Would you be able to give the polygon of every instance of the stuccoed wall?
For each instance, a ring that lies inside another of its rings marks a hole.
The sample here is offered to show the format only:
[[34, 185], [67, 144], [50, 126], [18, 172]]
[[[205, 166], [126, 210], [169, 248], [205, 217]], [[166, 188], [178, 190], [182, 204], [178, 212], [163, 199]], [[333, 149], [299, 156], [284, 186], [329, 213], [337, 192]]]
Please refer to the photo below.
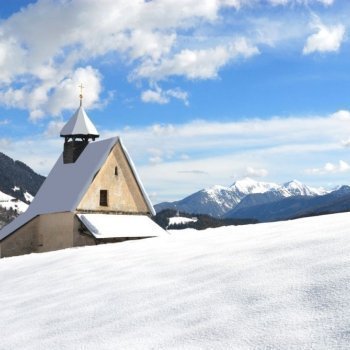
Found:
[[38, 238], [39, 244], [37, 252], [44, 252], [66, 248], [73, 246], [73, 227], [74, 213], [68, 212], [66, 213], [57, 213], [41, 215], [39, 218], [38, 229]]
[[[76, 210], [87, 211], [109, 212], [134, 213], [141, 213], [146, 214], [149, 210], [130, 167], [119, 142], [118, 142], [109, 155], [104, 165], [103, 165], [84, 196]], [[102, 189], [108, 190], [108, 206], [100, 206], [100, 190], [104, 190]], [[115, 175], [115, 167], [118, 166], [118, 175]]]
[[32, 253], [46, 252], [56, 250], [77, 246], [92, 245], [96, 244], [95, 239], [91, 236], [83, 234], [79, 231], [80, 227], [80, 223], [73, 212], [46, 214], [37, 217], [0, 242], [0, 257], [7, 257]]
[[89, 234], [81, 232], [81, 224], [78, 218], [75, 215], [74, 219], [73, 228], [73, 246], [75, 247], [80, 246], [93, 245], [97, 244], [97, 242], [94, 237]]
[[39, 243], [37, 234], [38, 228], [39, 217], [37, 217], [19, 229], [17, 231], [0, 242], [1, 252], [1, 257], [7, 257], [21, 255], [31, 253], [36, 251]]

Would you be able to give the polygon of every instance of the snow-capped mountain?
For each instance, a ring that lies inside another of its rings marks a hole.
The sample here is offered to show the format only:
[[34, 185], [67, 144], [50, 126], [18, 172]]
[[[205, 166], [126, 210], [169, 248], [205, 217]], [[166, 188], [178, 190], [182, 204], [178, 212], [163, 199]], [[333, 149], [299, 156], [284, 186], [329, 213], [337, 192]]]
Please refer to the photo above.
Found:
[[206, 214], [216, 217], [220, 217], [230, 210], [234, 208], [243, 198], [252, 193], [264, 193], [272, 189], [278, 188], [280, 186], [274, 183], [259, 182], [249, 178], [245, 178], [235, 182], [229, 187], [217, 185], [199, 191], [181, 200], [173, 202], [165, 202], [155, 205], [156, 212], [159, 212], [165, 209], [173, 209], [188, 213], [201, 214]]
[[272, 183], [263, 182], [259, 182], [247, 177], [247, 178], [242, 179], [235, 182], [230, 186], [231, 191], [235, 192], [240, 198], [242, 198], [247, 195], [249, 194], [258, 193], [264, 193], [270, 190], [279, 188], [280, 186], [278, 184]]
[[297, 195], [306, 196], [310, 196], [323, 195], [329, 192], [322, 188], [317, 188], [309, 187], [303, 184], [297, 180], [293, 180], [282, 185], [280, 188], [287, 191], [288, 192], [290, 196], [299, 196]]
[[188, 213], [203, 214], [207, 214], [216, 217], [220, 217], [240, 206], [244, 207], [261, 204], [278, 200], [282, 198], [297, 196], [316, 196], [326, 193], [326, 191], [309, 187], [296, 180], [291, 181], [281, 185], [275, 183], [261, 182], [248, 178], [244, 178], [233, 183], [230, 187], [226, 187], [217, 185], [197, 192], [181, 200], [173, 202], [163, 202], [155, 206], [157, 212], [166, 209], [173, 209]]
[[234, 208], [226, 213], [223, 217], [233, 219], [241, 219], [246, 218], [258, 220], [260, 222], [277, 221], [309, 216], [341, 212], [350, 211], [350, 186], [343, 186], [339, 189], [323, 195], [302, 195], [268, 198], [263, 196], [269, 193], [261, 194], [257, 201], [257, 195], [252, 194], [247, 196]]
[[273, 187], [269, 190], [264, 192], [253, 192], [248, 194], [234, 207], [225, 213], [225, 217], [232, 217], [231, 213], [236, 213], [243, 208], [249, 208], [255, 206], [274, 202], [280, 200], [284, 198], [302, 196], [311, 197], [323, 195], [329, 193], [322, 188], [318, 189], [306, 186], [297, 180], [292, 180], [294, 181], [287, 182], [281, 185], [277, 185]]
[[156, 212], [159, 212], [165, 209], [171, 209], [178, 210], [182, 212], [198, 214], [207, 214], [215, 217], [219, 217], [234, 207], [238, 203], [239, 203], [242, 197], [242, 193], [237, 193], [230, 188], [216, 185], [216, 186], [201, 190], [181, 200], [173, 202], [165, 202], [155, 205]]

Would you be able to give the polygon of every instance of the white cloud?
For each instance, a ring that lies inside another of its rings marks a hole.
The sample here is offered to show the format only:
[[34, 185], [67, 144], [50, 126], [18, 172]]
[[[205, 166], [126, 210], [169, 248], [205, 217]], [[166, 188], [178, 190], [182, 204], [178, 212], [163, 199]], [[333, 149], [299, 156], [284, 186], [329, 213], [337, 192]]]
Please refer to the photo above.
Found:
[[10, 120], [8, 119], [3, 119], [1, 120], [0, 121], [0, 126], [6, 125], [10, 124]]
[[[237, 177], [252, 176], [265, 176], [268, 181], [284, 182], [293, 178], [297, 178], [317, 187], [334, 180], [335, 176], [339, 183], [348, 183], [348, 162], [339, 163], [339, 159], [347, 159], [348, 149], [342, 146], [341, 141], [350, 137], [350, 124], [348, 120], [334, 116], [345, 115], [346, 111], [328, 116], [300, 117], [261, 119], [221, 122], [196, 121], [182, 124], [158, 124], [139, 128], [131, 127], [120, 130], [100, 130], [102, 138], [118, 135], [122, 137], [134, 161], [144, 183], [149, 191], [158, 193], [159, 200], [176, 199], [200, 189], [215, 184], [228, 185], [232, 182], [231, 174]], [[41, 173], [47, 174], [63, 149], [63, 141], [59, 137], [60, 120], [56, 120], [49, 126], [44, 135], [34, 135], [30, 138], [17, 141], [8, 139], [0, 140], [0, 144], [9, 156], [23, 161]], [[318, 169], [318, 165], [323, 163], [328, 158], [330, 165], [317, 171], [309, 169]], [[193, 171], [201, 172], [200, 181]]]
[[303, 54], [309, 54], [315, 52], [334, 52], [338, 51], [341, 45], [344, 38], [345, 30], [344, 25], [340, 24], [327, 26], [322, 23], [318, 17], [314, 17], [313, 21], [311, 25], [316, 32], [308, 37], [303, 50]]
[[30, 111], [30, 119], [34, 121], [42, 118], [47, 114], [54, 116], [59, 115], [62, 110], [76, 108], [78, 104], [78, 85], [83, 82], [86, 87], [84, 94], [84, 104], [87, 108], [96, 106], [99, 99], [99, 95], [101, 91], [101, 77], [98, 71], [89, 66], [79, 68], [69, 73], [62, 81], [47, 81], [40, 85], [33, 87], [25, 86], [15, 89], [11, 87], [6, 89], [0, 90], [0, 102], [7, 107], [26, 109]]
[[341, 141], [342, 146], [346, 147], [350, 147], [350, 138], [349, 138], [346, 140]]
[[3, 149], [7, 149], [5, 150], [9, 149], [10, 145], [11, 147], [12, 141], [8, 138], [0, 138], [0, 147]]
[[337, 120], [350, 121], [350, 111], [346, 110], [339, 110], [331, 115], [331, 119], [332, 118]]
[[141, 97], [141, 98], [143, 102], [152, 103], [165, 104], [169, 102], [169, 98], [159, 89], [155, 89], [157, 90], [147, 90], [142, 92]]
[[[224, 16], [223, 9], [234, 11], [244, 7], [296, 4], [303, 5], [320, 4], [331, 5], [333, 0], [271, 0], [263, 5], [257, 0], [176, 0], [150, 1], [130, 0], [72, 1], [38, 0], [0, 23], [0, 104], [10, 108], [21, 108], [29, 111], [31, 119], [35, 121], [48, 115], [58, 116], [63, 109], [71, 109], [76, 106], [75, 78], [86, 85], [86, 105], [91, 108], [100, 106], [103, 80], [100, 72], [92, 64], [103, 59], [108, 54], [115, 53], [121, 58], [132, 79], [145, 79], [153, 83], [171, 76], [181, 76], [191, 80], [216, 78], [222, 68], [238, 59], [246, 59], [259, 53], [258, 44], [269, 42], [274, 44], [278, 41], [276, 37], [286, 40], [304, 36], [304, 24], [298, 21], [297, 30], [281, 20], [281, 25], [271, 28], [272, 37], [268, 37], [262, 28], [260, 34], [251, 34], [259, 30], [259, 26], [251, 27], [252, 21], [243, 16], [244, 28], [231, 30], [223, 40], [221, 26]], [[317, 32], [310, 36], [304, 49], [304, 53], [319, 51], [337, 51], [345, 34], [343, 25], [327, 26], [320, 23], [315, 26]], [[188, 94], [180, 89], [170, 88], [159, 93], [155, 88], [142, 92], [142, 99], [146, 102], [166, 103], [172, 98], [177, 98], [188, 104]], [[205, 35], [197, 35], [204, 28]], [[277, 29], [288, 26], [288, 31]]]
[[159, 156], [153, 156], [155, 157], [150, 157], [149, 160], [151, 164], [157, 164], [163, 162], [163, 159]]
[[179, 100], [183, 101], [183, 102], [187, 107], [189, 104], [188, 98], [188, 94], [187, 92], [180, 89], [181, 88], [176, 88], [174, 89], [170, 89], [166, 91], [166, 94], [171, 97]]
[[327, 6], [329, 6], [333, 4], [335, 0], [316, 0], [319, 2]]
[[190, 79], [211, 79], [217, 77], [219, 69], [231, 61], [239, 57], [247, 58], [259, 53], [258, 48], [252, 45], [244, 38], [239, 38], [234, 40], [231, 44], [224, 46], [218, 46], [214, 48], [195, 50], [185, 49], [176, 54], [171, 58], [166, 58], [158, 62], [147, 60], [133, 72], [132, 78], [148, 78], [157, 81], [165, 78], [169, 76], [184, 76]]
[[[227, 185], [231, 182], [230, 175], [234, 173], [237, 177], [252, 176], [264, 176], [273, 181], [286, 181], [296, 177], [317, 187], [329, 182], [328, 175], [337, 173], [325, 173], [315, 179], [314, 174], [310, 172], [305, 173], [305, 169], [318, 164], [326, 158], [330, 159], [346, 157], [347, 150], [341, 144], [341, 140], [350, 136], [350, 123], [339, 115], [346, 115], [346, 110], [327, 116], [260, 119], [231, 122], [218, 122], [196, 121], [184, 124], [153, 125], [145, 129], [130, 128], [121, 134], [138, 167], [139, 171], [147, 186], [158, 193], [160, 199], [178, 198], [201, 188], [217, 184]], [[153, 152], [152, 157], [161, 157], [162, 161], [154, 158], [152, 166], [149, 165], [149, 151], [145, 152], [145, 144], [163, 152]], [[190, 168], [206, 173], [199, 182], [193, 173], [186, 173]], [[162, 156], [168, 152], [172, 152], [173, 156], [168, 158]], [[104, 136], [111, 136], [118, 132], [107, 132]], [[140, 138], [144, 142], [140, 146]], [[347, 179], [343, 179], [343, 183], [347, 183]], [[183, 153], [189, 156], [183, 158]]]
[[335, 174], [336, 173], [341, 173], [350, 171], [350, 164], [342, 160], [340, 160], [337, 164], [329, 162], [324, 165], [323, 167], [319, 168], [315, 168], [307, 169], [306, 172], [311, 174], [320, 175], [321, 175], [329, 173]]
[[55, 116], [59, 115], [61, 109], [73, 109], [77, 107], [78, 87], [79, 83], [84, 83], [85, 87], [83, 90], [83, 103], [85, 107], [90, 108], [97, 105], [102, 87], [101, 86], [101, 77], [98, 71], [90, 66], [78, 68], [58, 84], [55, 88], [54, 92], [46, 102], [46, 108], [51, 115]]
[[[176, 131], [175, 127], [173, 125], [169, 124], [163, 125], [159, 124], [155, 124], [150, 127], [151, 132], [156, 136], [162, 136], [173, 135]], [[134, 130], [130, 128], [129, 131]]]
[[268, 0], [270, 1], [268, 2], [274, 6], [283, 5], [290, 5], [288, 4], [295, 5], [310, 5], [319, 3], [325, 5], [325, 6], [329, 6], [333, 4], [334, 2], [334, 0]]
[[62, 129], [65, 124], [63, 121], [59, 120], [57, 121], [50, 121], [44, 133], [45, 137], [52, 138], [57, 138], [60, 134], [61, 129]]
[[208, 174], [207, 172], [200, 170], [181, 170], [183, 171], [178, 171], [179, 174], [185, 174], [200, 175]]
[[[213, 23], [219, 19], [220, 10], [226, 7], [239, 8], [242, 1], [236, 0], [181, 0], [151, 1], [147, 2], [136, 0], [125, 1], [121, 0], [85, 1], [80, 0], [68, 1], [41, 0], [29, 5], [2, 22], [0, 26], [0, 103], [8, 107], [20, 108], [30, 110], [31, 120], [37, 120], [48, 114], [58, 115], [64, 109], [72, 107], [78, 89], [72, 91], [76, 84], [75, 77], [80, 76], [78, 80], [87, 86], [85, 93], [87, 106], [97, 106], [100, 101], [101, 87], [101, 76], [97, 70], [85, 63], [114, 51], [121, 55], [129, 66], [147, 63], [154, 65], [158, 62], [171, 61], [181, 47], [178, 43], [177, 31], [183, 29], [191, 29], [206, 22]], [[175, 89], [168, 89], [166, 98], [178, 98], [187, 103], [187, 97], [185, 93]], [[152, 99], [149, 92], [144, 99]]]
[[268, 174], [268, 170], [263, 168], [258, 168], [250, 167], [250, 166], [246, 168], [246, 176], [249, 177], [266, 177]]
[[141, 95], [141, 99], [143, 102], [150, 103], [166, 104], [169, 103], [171, 98], [173, 98], [178, 99], [183, 101], [185, 105], [189, 105], [188, 98], [188, 93], [184, 91], [179, 88], [174, 89], [170, 89], [163, 91], [157, 84], [153, 90], [149, 89], [145, 91], [143, 91]]

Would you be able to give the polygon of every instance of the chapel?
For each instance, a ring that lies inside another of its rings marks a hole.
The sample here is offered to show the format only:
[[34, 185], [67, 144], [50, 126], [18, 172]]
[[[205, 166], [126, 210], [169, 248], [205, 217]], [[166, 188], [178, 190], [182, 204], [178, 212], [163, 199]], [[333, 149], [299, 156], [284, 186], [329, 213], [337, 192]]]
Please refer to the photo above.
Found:
[[79, 107], [62, 129], [60, 135], [64, 139], [63, 152], [59, 158], [26, 211], [0, 230], [0, 257], [6, 257], [36, 252], [44, 252], [73, 247], [145, 238], [166, 235], [165, 231], [150, 218], [155, 212], [151, 202], [143, 186], [132, 161], [120, 137], [114, 137], [98, 141], [100, 135], [85, 111], [82, 102], [81, 94]]

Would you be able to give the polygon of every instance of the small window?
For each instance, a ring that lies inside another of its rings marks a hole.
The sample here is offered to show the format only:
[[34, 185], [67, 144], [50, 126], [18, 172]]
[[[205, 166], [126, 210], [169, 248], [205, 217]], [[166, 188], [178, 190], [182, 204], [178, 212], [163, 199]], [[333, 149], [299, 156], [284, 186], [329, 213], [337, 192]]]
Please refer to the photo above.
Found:
[[100, 206], [108, 206], [108, 191], [106, 190], [100, 190]]
[[115, 174], [117, 177], [118, 173], [118, 167], [116, 165], [115, 170]]

